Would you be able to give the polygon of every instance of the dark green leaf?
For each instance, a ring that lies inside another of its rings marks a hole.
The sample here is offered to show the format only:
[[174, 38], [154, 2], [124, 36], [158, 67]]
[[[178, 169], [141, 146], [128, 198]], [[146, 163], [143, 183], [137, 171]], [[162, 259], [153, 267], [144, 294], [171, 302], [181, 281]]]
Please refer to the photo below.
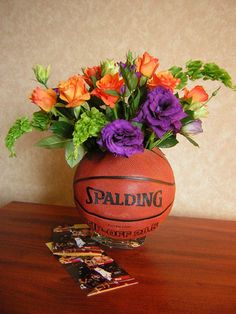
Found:
[[95, 76], [91, 76], [91, 78], [94, 88], [96, 88], [96, 86], [97, 78]]
[[137, 94], [134, 99], [132, 103], [132, 110], [134, 115], [136, 113], [138, 108], [139, 108], [140, 102], [140, 100], [141, 94], [139, 89], [137, 89]]
[[140, 80], [139, 81], [139, 85], [140, 87], [144, 86], [147, 82], [148, 78], [144, 76], [141, 76]]
[[133, 91], [137, 86], [138, 82], [138, 78], [135, 73], [131, 72], [130, 71], [127, 75], [127, 84], [130, 91]]
[[68, 122], [62, 121], [56, 121], [51, 125], [50, 129], [53, 133], [62, 137], [68, 138], [72, 138], [72, 134], [74, 130], [74, 129], [73, 125], [66, 123]]
[[183, 126], [186, 124], [195, 120], [194, 117], [194, 111], [188, 110], [185, 111], [185, 112], [188, 116], [182, 119], [181, 122]]
[[185, 134], [182, 134], [190, 143], [197, 147], [199, 147], [198, 143], [195, 141], [189, 136]]
[[120, 96], [120, 95], [117, 91], [113, 90], [106, 90], [105, 93], [113, 96]]
[[178, 141], [174, 135], [171, 136], [164, 140], [159, 144], [158, 143], [158, 147], [163, 148], [169, 148], [174, 146], [179, 143], [178, 142]]
[[46, 148], [48, 149], [59, 148], [65, 147], [66, 143], [67, 143], [71, 140], [67, 139], [66, 139], [56, 135], [53, 135], [42, 139], [35, 144], [36, 146]]

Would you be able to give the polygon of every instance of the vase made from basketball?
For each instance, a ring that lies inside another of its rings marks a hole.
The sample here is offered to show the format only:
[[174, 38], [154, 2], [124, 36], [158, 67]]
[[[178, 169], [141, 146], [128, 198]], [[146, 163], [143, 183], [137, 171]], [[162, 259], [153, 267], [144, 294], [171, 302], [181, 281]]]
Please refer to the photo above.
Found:
[[81, 214], [86, 220], [92, 231], [93, 237], [97, 242], [110, 247], [123, 248], [134, 248], [143, 244], [146, 236], [155, 230], [158, 226], [167, 216], [173, 205], [175, 193], [175, 184], [173, 172], [170, 165], [165, 156], [158, 148], [151, 151], [146, 149], [143, 153], [133, 155], [128, 158], [114, 155], [108, 152], [104, 153], [100, 152], [85, 156], [77, 167], [74, 178], [74, 193], [75, 203]]

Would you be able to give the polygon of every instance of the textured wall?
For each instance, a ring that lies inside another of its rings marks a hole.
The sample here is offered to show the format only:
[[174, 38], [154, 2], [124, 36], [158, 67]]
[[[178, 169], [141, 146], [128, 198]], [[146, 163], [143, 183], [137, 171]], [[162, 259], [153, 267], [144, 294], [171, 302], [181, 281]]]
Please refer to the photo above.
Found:
[[[98, 64], [100, 60], [108, 57], [121, 60], [129, 49], [141, 54], [146, 50], [161, 60], [160, 70], [175, 64], [179, 66], [191, 58], [198, 58], [208, 61], [214, 61], [229, 70], [236, 81], [236, 60], [235, 56], [236, 46], [236, 1], [232, 0], [177, 0], [162, 1], [158, 0], [85, 0], [36, 0], [0, 0], [1, 59], [0, 63], [1, 91], [1, 138], [0, 175], [1, 189], [0, 201], [2, 205], [12, 200], [73, 205], [71, 184], [74, 170], [68, 168], [63, 159], [63, 152], [59, 150], [48, 151], [32, 146], [43, 135], [38, 133], [25, 135], [17, 144], [18, 159], [9, 159], [3, 143], [4, 137], [9, 127], [16, 117], [32, 113], [36, 108], [26, 99], [35, 85], [31, 66], [37, 63], [52, 65], [51, 85], [56, 84], [58, 80], [65, 79], [79, 71], [82, 66], [90, 66]], [[222, 87], [220, 95], [209, 104], [210, 116], [204, 123], [204, 134], [197, 137], [201, 148], [197, 149], [183, 139], [179, 145], [165, 152], [174, 169], [177, 185], [177, 195], [173, 214], [178, 215], [236, 219], [235, 196], [236, 185], [235, 180], [236, 163], [234, 154], [236, 146], [235, 136], [236, 124], [236, 94]], [[208, 84], [209, 90], [213, 90], [216, 84]]]

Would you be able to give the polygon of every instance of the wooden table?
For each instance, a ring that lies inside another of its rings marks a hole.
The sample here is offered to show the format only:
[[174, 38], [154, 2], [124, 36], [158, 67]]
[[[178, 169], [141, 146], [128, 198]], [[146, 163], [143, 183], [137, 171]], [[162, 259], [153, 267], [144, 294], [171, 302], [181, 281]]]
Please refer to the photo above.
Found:
[[106, 250], [118, 263], [138, 280], [139, 284], [122, 289], [90, 297], [84, 295], [78, 285], [62, 267], [45, 246], [45, 242], [50, 240], [52, 227], [62, 223], [77, 223], [79, 219], [78, 212], [73, 208], [67, 207], [13, 202], [0, 209], [0, 219], [1, 223], [0, 240], [0, 314], [29, 313], [41, 313], [45, 314], [56, 313], [84, 313], [88, 314], [125, 313], [179, 313], [183, 314], [194, 313], [218, 313], [222, 314], [236, 313], [236, 222], [186, 218], [170, 217], [152, 234], [148, 237], [144, 246], [133, 250]]

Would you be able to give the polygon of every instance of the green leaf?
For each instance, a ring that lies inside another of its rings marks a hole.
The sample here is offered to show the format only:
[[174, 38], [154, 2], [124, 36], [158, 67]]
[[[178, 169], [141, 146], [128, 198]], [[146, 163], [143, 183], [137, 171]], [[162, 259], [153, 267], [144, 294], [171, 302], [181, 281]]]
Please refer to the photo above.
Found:
[[190, 122], [194, 121], [195, 120], [194, 117], [194, 111], [190, 110], [186, 110], [185, 112], [188, 116], [182, 119], [181, 122], [183, 126], [189, 123]]
[[36, 146], [49, 149], [60, 148], [65, 147], [66, 143], [67, 143], [71, 140], [70, 139], [66, 139], [62, 137], [55, 135], [53, 135], [42, 139], [35, 144]]
[[148, 78], [144, 76], [141, 76], [140, 80], [139, 81], [139, 85], [140, 87], [144, 86], [147, 82]]
[[30, 122], [28, 118], [27, 117], [24, 117], [17, 119], [8, 132], [5, 139], [5, 144], [8, 149], [10, 152], [10, 157], [16, 156], [15, 150], [14, 147], [16, 140], [21, 137], [24, 133], [27, 133], [32, 131], [32, 127]]
[[127, 64], [130, 65], [134, 64], [134, 59], [131, 51], [128, 51], [126, 59], [127, 59]]
[[105, 90], [105, 93], [113, 96], [120, 96], [120, 95], [117, 91], [113, 90]]
[[130, 91], [134, 90], [137, 86], [138, 82], [138, 78], [135, 73], [131, 72], [130, 71], [127, 75], [127, 81], [128, 87]]
[[54, 121], [51, 126], [50, 129], [53, 133], [62, 137], [67, 138], [72, 138], [72, 136], [74, 129], [73, 125], [70, 124], [64, 121]]
[[70, 141], [66, 143], [65, 148], [65, 158], [68, 164], [71, 168], [75, 167], [81, 160], [83, 157], [85, 153], [84, 147], [82, 145], [77, 148], [77, 158], [74, 158], [74, 152], [75, 148], [73, 142], [74, 141]]
[[138, 109], [140, 104], [140, 100], [141, 94], [139, 89], [137, 89], [137, 94], [131, 103], [131, 107], [132, 115], [134, 116], [136, 113]]
[[33, 115], [33, 120], [32, 118], [31, 124], [33, 128], [40, 131], [44, 131], [48, 129], [49, 124], [51, 121], [51, 114], [47, 113], [43, 111], [38, 111], [40, 112], [35, 112]]
[[81, 111], [81, 106], [78, 106], [73, 108], [74, 114], [76, 119], [78, 119]]
[[91, 78], [93, 85], [94, 88], [96, 88], [96, 84], [97, 80], [96, 76], [92, 76], [89, 78]]
[[185, 134], [180, 133], [190, 142], [190, 143], [197, 147], [199, 147], [199, 144], [195, 141], [189, 136]]
[[143, 124], [142, 123], [134, 121], [131, 121], [131, 124], [140, 128], [141, 130], [143, 126]]
[[179, 143], [177, 139], [176, 140], [176, 136], [173, 135], [164, 140], [159, 144], [157, 146], [161, 148], [169, 148], [174, 146]]
[[120, 66], [120, 71], [125, 82], [125, 83], [130, 91], [132, 91], [136, 88], [138, 83], [138, 79], [135, 73], [131, 71], [127, 68], [122, 68], [124, 67]]

